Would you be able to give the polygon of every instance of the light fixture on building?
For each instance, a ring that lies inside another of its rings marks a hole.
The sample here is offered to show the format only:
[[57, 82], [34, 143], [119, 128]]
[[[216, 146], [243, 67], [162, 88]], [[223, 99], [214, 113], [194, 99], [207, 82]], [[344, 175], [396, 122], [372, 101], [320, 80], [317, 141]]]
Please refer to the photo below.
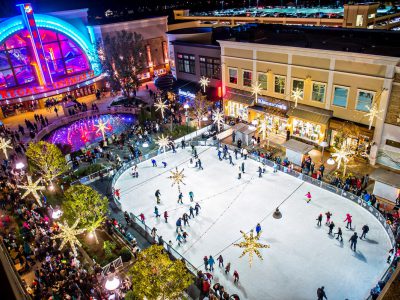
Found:
[[332, 157], [331, 155], [327, 161], [327, 164], [330, 165], [334, 165], [335, 163], [335, 161]]
[[282, 214], [279, 209], [280, 208], [276, 208], [275, 212], [273, 214], [273, 218], [277, 219], [281, 219], [282, 218]]
[[142, 145], [143, 148], [145, 148], [149, 147], [149, 145], [146, 140]]
[[23, 162], [17, 162], [15, 168], [18, 170], [20, 170], [24, 168], [25, 166]]

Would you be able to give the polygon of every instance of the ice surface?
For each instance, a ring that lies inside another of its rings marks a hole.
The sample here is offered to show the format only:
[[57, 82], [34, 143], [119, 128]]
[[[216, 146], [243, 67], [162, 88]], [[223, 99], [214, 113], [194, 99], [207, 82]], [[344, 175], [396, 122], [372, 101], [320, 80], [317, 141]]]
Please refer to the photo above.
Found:
[[[387, 267], [386, 258], [391, 247], [389, 239], [382, 225], [365, 209], [346, 199], [281, 172], [275, 173], [269, 167], [262, 178], [258, 178], [257, 168], [260, 164], [248, 158], [245, 162], [245, 175], [238, 181], [238, 166], [243, 160], [236, 161], [232, 152], [235, 167], [230, 165], [228, 160], [219, 161], [214, 147], [197, 147], [204, 170], [199, 170], [189, 166], [191, 148], [178, 149], [176, 154], [169, 152], [156, 157], [159, 167], [152, 167], [150, 160], [139, 164], [139, 178], [132, 178], [129, 170], [122, 174], [114, 186], [121, 191], [122, 209], [137, 215], [144, 213], [147, 225], [158, 229], [158, 234], [163, 236], [164, 241], [172, 241], [175, 248], [189, 261], [195, 266], [204, 270], [203, 257], [212, 254], [215, 260], [222, 253], [225, 265], [231, 261], [231, 272], [227, 276], [217, 265], [214, 272], [214, 280], [220, 282], [230, 294], [236, 293], [243, 299], [316, 299], [316, 289], [323, 285], [329, 299], [342, 299], [357, 300], [366, 298], [371, 288], [376, 284]], [[259, 221], [262, 227], [261, 243], [269, 244], [272, 248], [260, 250], [264, 259], [254, 258], [253, 266], [249, 268], [248, 257], [239, 258], [243, 250], [231, 244], [241, 241], [240, 229], [247, 232], [256, 226]], [[175, 221], [195, 202], [199, 202], [201, 208], [199, 216], [189, 220], [190, 226], [183, 229], [189, 234], [187, 243], [179, 247], [176, 240]], [[352, 252], [348, 241], [353, 232], [346, 229], [344, 221], [346, 213], [353, 215], [353, 226], [360, 236], [362, 226], [367, 223], [370, 228], [366, 241], [358, 241], [356, 253]], [[170, 170], [175, 167], [184, 168], [185, 180], [181, 188], [184, 196], [183, 205], [177, 203], [178, 193], [177, 186], [171, 187]], [[334, 233], [339, 225], [343, 231], [344, 242], [341, 243], [328, 235], [328, 228], [325, 224], [325, 214], [329, 209], [333, 214], [332, 219], [336, 225]], [[272, 214], [277, 206], [283, 202], [280, 208], [283, 215], [282, 219], [273, 219]], [[316, 219], [320, 212], [324, 215], [323, 224], [320, 228], [316, 226]], [[233, 270], [239, 271], [240, 280], [238, 285], [233, 284]], [[157, 206], [154, 194], [157, 188], [161, 191], [161, 203]], [[313, 200], [307, 205], [304, 195], [310, 190]], [[157, 220], [153, 212], [156, 204], [162, 217]], [[166, 225], [162, 216], [166, 209], [170, 217]], [[188, 195], [189, 191], [193, 191], [195, 201], [191, 203]], [[162, 167], [162, 160], [168, 163], [167, 169]]]

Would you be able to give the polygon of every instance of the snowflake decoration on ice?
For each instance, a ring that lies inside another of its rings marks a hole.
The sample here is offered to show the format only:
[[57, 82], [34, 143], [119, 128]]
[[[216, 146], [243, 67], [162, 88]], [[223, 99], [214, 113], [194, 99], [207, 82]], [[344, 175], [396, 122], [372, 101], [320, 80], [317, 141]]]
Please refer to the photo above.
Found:
[[261, 91], [262, 90], [261, 88], [261, 84], [260, 84], [257, 82], [251, 85], [252, 95], [255, 96], [255, 100], [256, 104], [258, 100], [258, 95]]
[[339, 169], [342, 161], [343, 161], [344, 165], [345, 163], [346, 165], [349, 160], [348, 156], [349, 156], [353, 153], [347, 145], [343, 144], [340, 149], [335, 148], [336, 150], [336, 152], [331, 154], [335, 159], [338, 164], [337, 169]]
[[96, 132], [97, 133], [101, 132], [103, 139], [104, 141], [105, 139], [105, 133], [108, 128], [107, 127], [108, 121], [104, 122], [100, 119], [99, 118], [98, 124], [93, 126], [98, 128]]
[[181, 183], [185, 185], [185, 182], [184, 184], [183, 180], [185, 177], [185, 175], [183, 173], [184, 169], [183, 169], [180, 171], [179, 172], [177, 166], [175, 171], [169, 171], [171, 172], [171, 176], [167, 177], [172, 180], [172, 185], [173, 187], [176, 183], [177, 184], [179, 193], [180, 193], [180, 185]]
[[204, 94], [206, 90], [206, 88], [209, 84], [210, 82], [209, 78], [208, 78], [204, 76], [201, 77], [199, 82], [203, 89]]
[[157, 99], [159, 100], [153, 105], [156, 107], [156, 111], [160, 110], [161, 112], [162, 117], [164, 120], [164, 112], [168, 106], [166, 101], [163, 102], [161, 99]]
[[217, 124], [218, 130], [219, 133], [222, 125], [223, 125], [224, 121], [224, 116], [222, 112], [218, 109], [212, 111], [213, 121], [214, 119], [213, 123]]
[[156, 140], [156, 144], [158, 144], [160, 150], [162, 147], [164, 154], [166, 151], [166, 147], [169, 147], [170, 141], [167, 135], [165, 138], [163, 134]]
[[11, 149], [14, 148], [10, 145], [11, 141], [12, 140], [7, 140], [3, 138], [0, 138], [0, 148], [3, 152], [5, 156], [6, 159], [8, 159], [8, 155], [7, 148]]
[[294, 90], [292, 90], [291, 98], [295, 101], [295, 107], [297, 107], [297, 105], [298, 101], [303, 99], [303, 91], [301, 89], [297, 88]]
[[38, 191], [45, 190], [45, 186], [39, 186], [39, 184], [42, 179], [40, 177], [36, 182], [32, 182], [32, 180], [31, 176], [27, 175], [27, 184], [25, 185], [17, 185], [17, 188], [24, 189], [26, 190], [24, 194], [22, 195], [21, 199], [23, 199], [30, 194], [32, 194], [34, 198], [35, 198], [39, 205], [39, 206], [43, 206], [42, 205]]
[[60, 228], [60, 233], [52, 237], [52, 239], [62, 239], [61, 246], [60, 244], [59, 250], [62, 250], [66, 243], [69, 243], [73, 252], [75, 257], [77, 256], [76, 245], [81, 247], [81, 244], [77, 238], [76, 236], [84, 232], [87, 229], [81, 228], [83, 229], [76, 229], [77, 226], [80, 220], [79, 217], [72, 226], [71, 225], [71, 228], [65, 220], [63, 224], [58, 224]]
[[270, 246], [268, 245], [262, 244], [258, 242], [258, 237], [254, 235], [253, 229], [248, 236], [244, 231], [240, 231], [244, 239], [245, 240], [239, 243], [234, 243], [234, 246], [236, 246], [244, 249], [240, 257], [239, 258], [243, 257], [244, 255], [249, 254], [249, 263], [250, 267], [252, 266], [253, 258], [254, 254], [255, 254], [262, 260], [264, 259], [263, 258], [259, 250], [259, 248], [270, 248]]
[[261, 133], [262, 135], [262, 139], [265, 140], [267, 136], [268, 131], [270, 131], [269, 122], [268, 124], [268, 119], [265, 117], [264, 119], [260, 119], [259, 121], [258, 128], [258, 133]]
[[372, 107], [367, 106], [368, 110], [368, 113], [363, 116], [369, 118], [369, 129], [371, 129], [373, 123], [375, 118], [381, 120], [383, 119], [379, 116], [383, 111], [384, 110], [379, 110], [376, 103], [375, 102], [372, 106]]

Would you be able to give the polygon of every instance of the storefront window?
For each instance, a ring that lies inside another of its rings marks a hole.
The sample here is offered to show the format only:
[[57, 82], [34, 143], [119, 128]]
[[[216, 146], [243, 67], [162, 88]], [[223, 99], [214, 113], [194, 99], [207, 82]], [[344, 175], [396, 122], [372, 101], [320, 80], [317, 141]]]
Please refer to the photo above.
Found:
[[352, 136], [348, 136], [344, 137], [342, 132], [336, 130], [332, 130], [331, 135], [330, 145], [337, 148], [340, 148], [343, 143], [344, 145], [344, 143], [349, 146], [352, 151], [354, 151], [355, 155], [360, 157], [365, 155], [369, 150], [368, 151], [370, 144], [370, 138], [361, 134], [356, 135]]
[[275, 93], [284, 94], [285, 92], [285, 84], [286, 78], [284, 76], [280, 76], [278, 75], [274, 77], [274, 89]]
[[251, 87], [252, 81], [252, 73], [253, 72], [249, 71], [244, 70], [243, 73], [243, 86], [246, 86]]
[[229, 83], [233, 84], [237, 84], [238, 77], [238, 73], [237, 69], [231, 68], [229, 68]]
[[356, 110], [363, 111], [369, 111], [369, 108], [371, 108], [374, 96], [375, 93], [371, 91], [359, 90], [358, 92], [357, 99]]
[[314, 124], [309, 122], [296, 119], [294, 119], [293, 122], [293, 135], [305, 139], [315, 142], [318, 142], [321, 137], [323, 133], [321, 127], [322, 126], [318, 124]]
[[263, 73], [259, 73], [258, 76], [258, 82], [260, 85], [261, 89], [266, 90], [267, 90], [268, 84], [268, 78], [267, 74]]
[[326, 85], [325, 83], [313, 82], [312, 91], [312, 99], [313, 101], [324, 102], [325, 96]]
[[334, 89], [333, 101], [333, 105], [342, 107], [346, 107], [347, 105], [348, 92], [348, 88], [347, 87], [343, 87], [335, 86]]
[[178, 53], [177, 58], [178, 56], [178, 71], [183, 73], [194, 74], [195, 74], [195, 56], [190, 54], [184, 54]]

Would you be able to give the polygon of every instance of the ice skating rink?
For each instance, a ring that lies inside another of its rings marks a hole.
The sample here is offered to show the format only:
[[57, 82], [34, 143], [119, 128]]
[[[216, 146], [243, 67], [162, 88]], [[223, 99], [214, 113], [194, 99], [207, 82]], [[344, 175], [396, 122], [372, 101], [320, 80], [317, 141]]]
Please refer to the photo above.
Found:
[[[230, 166], [228, 160], [218, 161], [216, 147], [197, 147], [204, 171], [189, 167], [190, 148], [178, 149], [176, 154], [169, 152], [156, 157], [158, 167], [152, 167], [150, 160], [139, 164], [139, 178], [132, 178], [129, 170], [122, 174], [116, 183], [115, 188], [120, 189], [122, 209], [137, 215], [144, 213], [148, 227], [157, 227], [157, 233], [167, 242], [171, 239], [174, 248], [196, 267], [204, 270], [203, 257], [211, 255], [216, 259], [222, 253], [225, 265], [231, 261], [231, 272], [227, 276], [215, 263], [214, 280], [220, 282], [230, 294], [237, 293], [241, 298], [258, 300], [265, 299], [316, 299], [316, 289], [324, 285], [328, 299], [364, 300], [383, 274], [387, 266], [386, 259], [391, 248], [389, 238], [381, 224], [367, 211], [348, 200], [281, 172], [273, 173], [269, 167], [262, 178], [258, 178], [258, 163], [250, 159], [245, 160], [245, 173], [241, 180], [237, 179], [239, 166], [243, 159], [236, 160], [232, 154], [235, 166]], [[262, 231], [260, 242], [271, 245], [269, 249], [260, 249], [263, 260], [255, 256], [252, 268], [249, 267], [248, 256], [239, 258], [243, 250], [231, 244], [241, 241], [240, 229], [247, 232], [256, 226], [261, 221]], [[190, 225], [183, 228], [189, 235], [186, 245], [177, 246], [175, 227], [176, 220], [196, 202], [201, 205], [200, 215], [189, 220]], [[346, 229], [344, 221], [346, 213], [353, 215], [353, 226], [360, 236], [363, 224], [368, 224], [370, 229], [366, 240], [358, 240], [357, 252], [352, 252], [348, 241], [353, 232]], [[183, 204], [177, 204], [178, 193], [177, 186], [171, 187], [170, 170], [177, 166], [180, 170], [184, 168], [185, 180], [181, 187], [184, 197]], [[331, 219], [336, 225], [334, 233], [339, 225], [343, 231], [343, 243], [328, 235], [328, 228], [325, 224], [325, 214], [328, 210], [334, 214]], [[272, 214], [277, 206], [284, 201], [280, 208], [283, 215], [279, 220], [273, 218]], [[240, 277], [239, 285], [233, 284], [233, 270], [238, 270]], [[154, 192], [159, 188], [161, 193], [161, 204], [157, 205]], [[316, 217], [321, 213], [324, 217], [321, 227], [317, 227]], [[304, 195], [310, 190], [313, 200], [307, 205]], [[155, 218], [154, 209], [158, 205], [161, 218]], [[166, 209], [169, 215], [168, 223], [164, 223], [163, 214]], [[191, 190], [194, 194], [194, 202], [190, 202], [188, 194]], [[162, 167], [162, 160], [168, 163], [167, 169]]]

